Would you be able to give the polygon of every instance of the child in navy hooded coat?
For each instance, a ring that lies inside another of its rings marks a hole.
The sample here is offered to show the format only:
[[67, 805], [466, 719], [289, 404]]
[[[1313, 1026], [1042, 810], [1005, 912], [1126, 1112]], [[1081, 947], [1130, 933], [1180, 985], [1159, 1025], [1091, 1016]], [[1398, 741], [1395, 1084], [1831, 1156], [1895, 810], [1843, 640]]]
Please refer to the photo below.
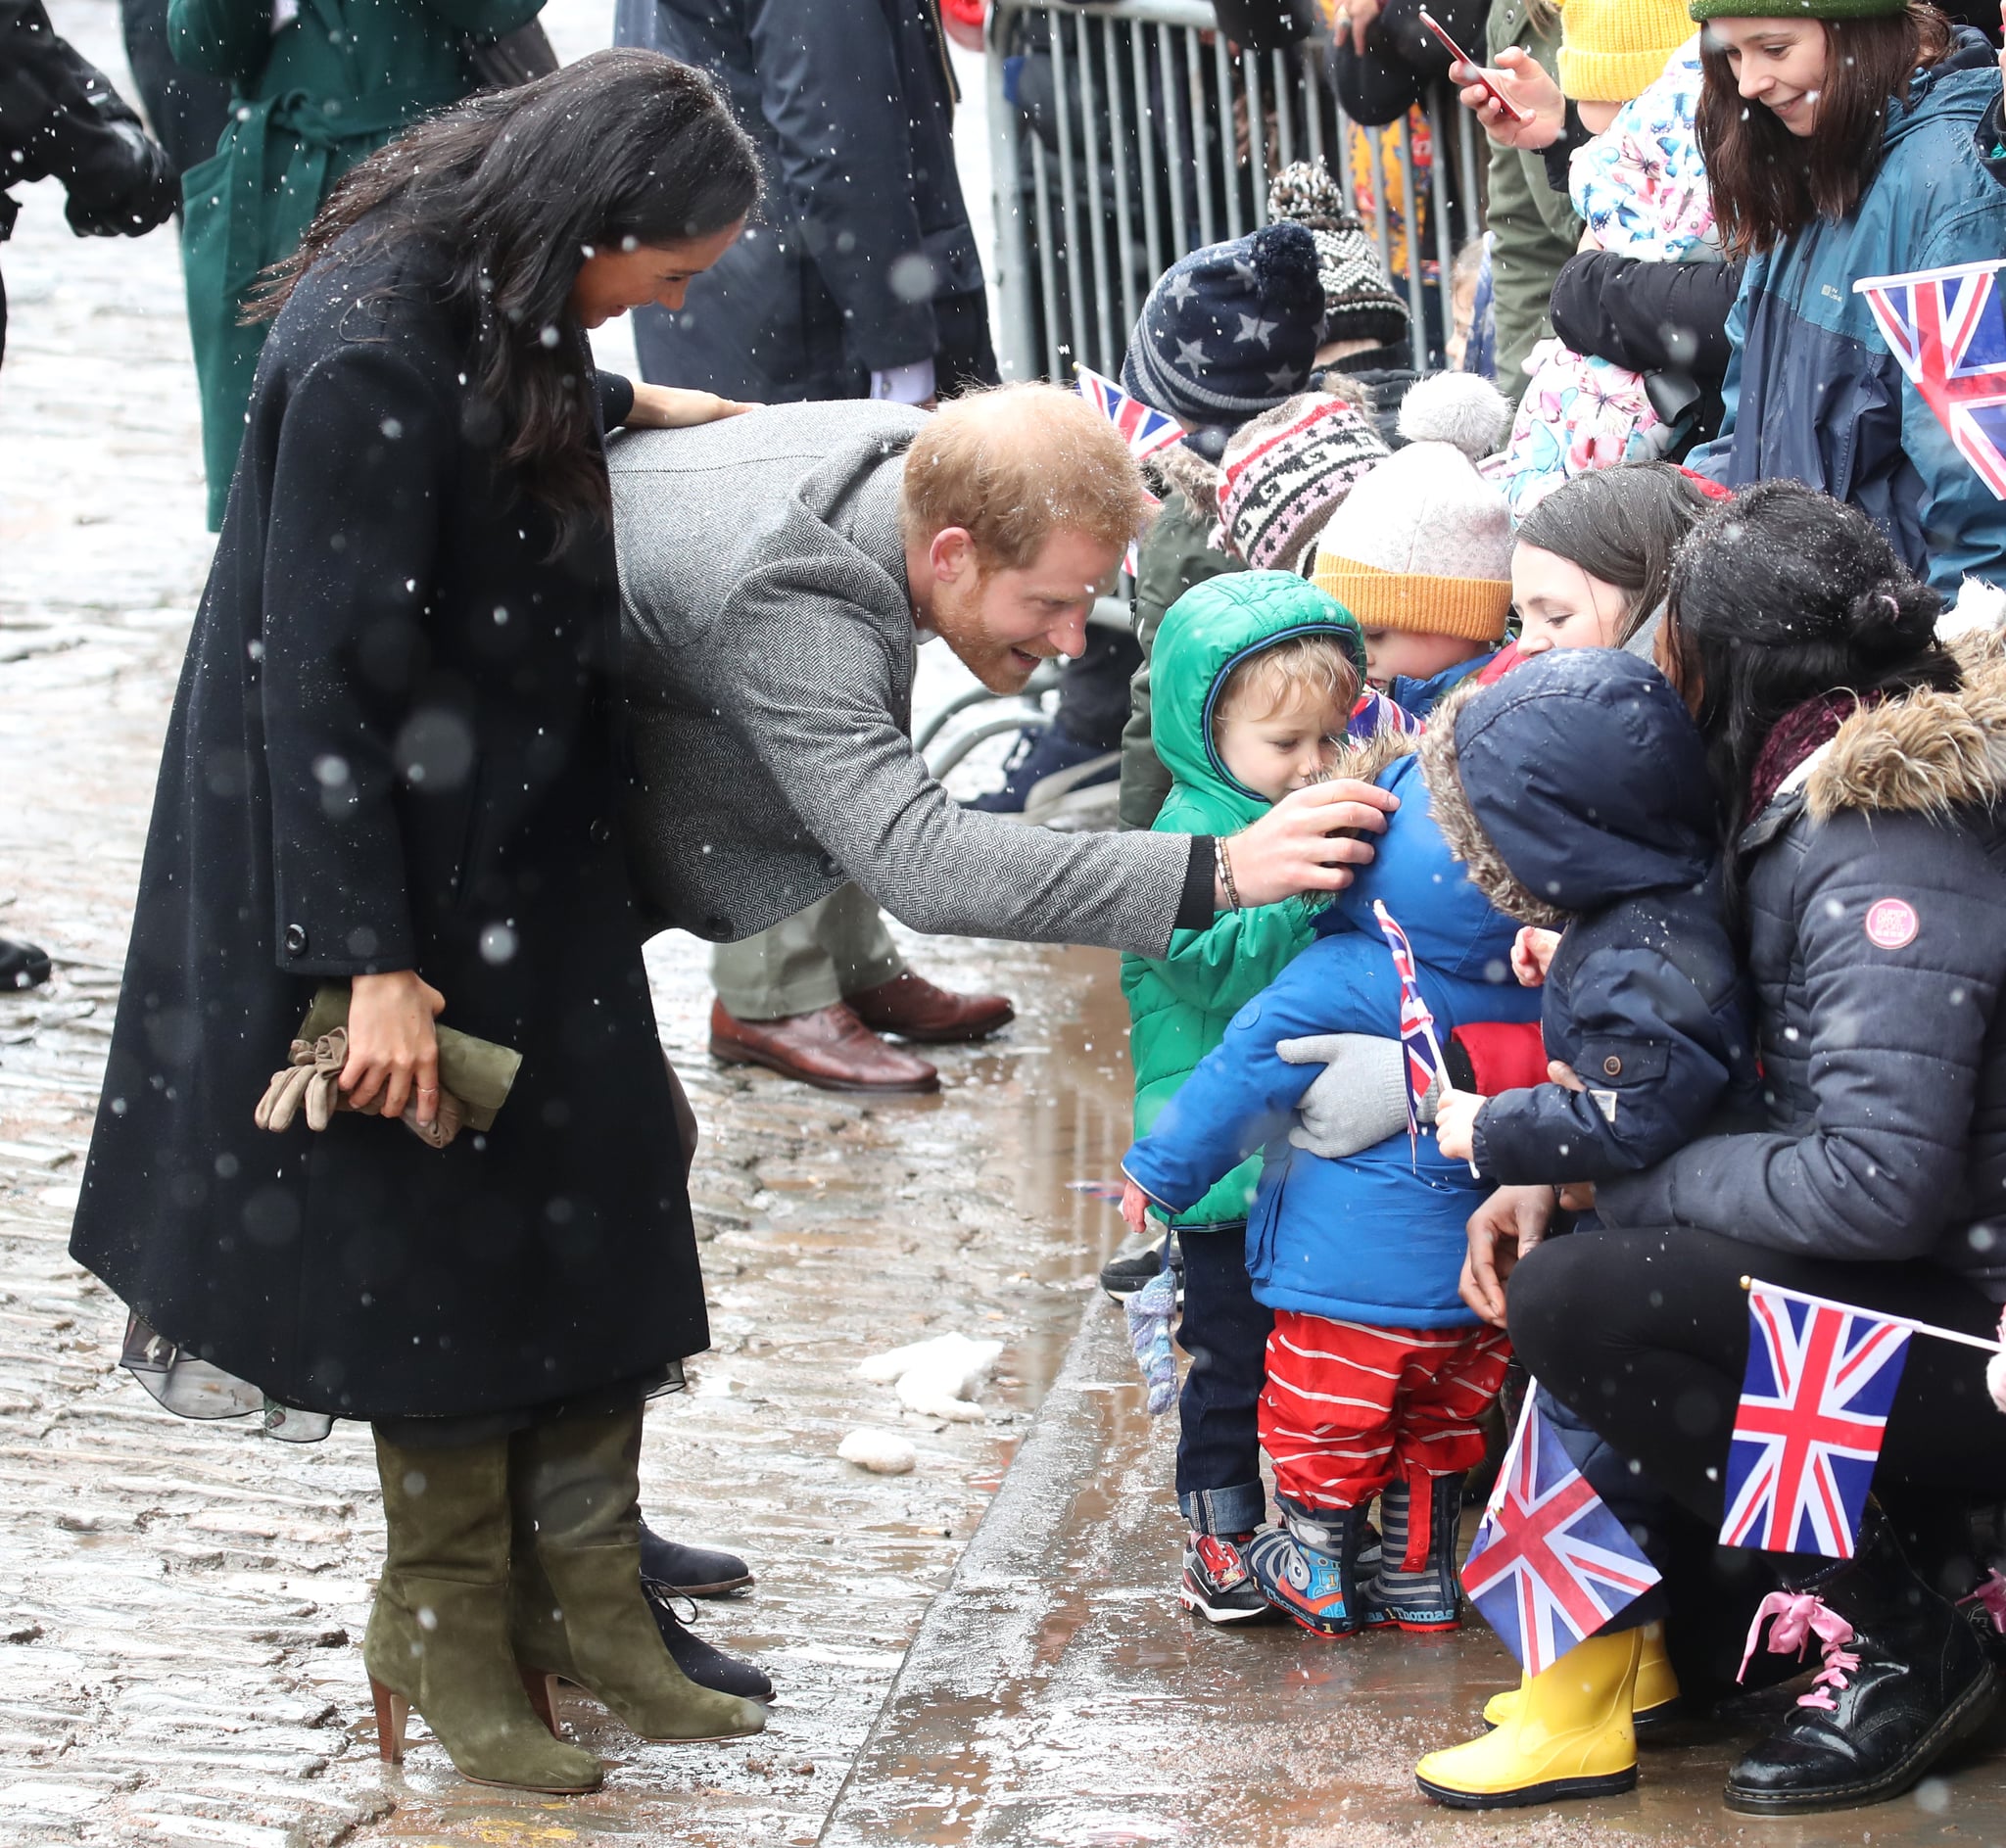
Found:
[[[1471, 1159], [1487, 1180], [1505, 1183], [1592, 1182], [1643, 1170], [1688, 1144], [1718, 1111], [1756, 1107], [1758, 1075], [1742, 976], [1719, 901], [1717, 810], [1701, 738], [1676, 692], [1652, 665], [1621, 651], [1575, 648], [1535, 657], [1493, 686], [1459, 689], [1444, 702], [1419, 748], [1426, 781], [1449, 847], [1498, 909], [1529, 925], [1566, 927], [1546, 973], [1541, 1026], [1548, 1056], [1570, 1066], [1585, 1088], [1547, 1083], [1483, 1099], [1455, 1095], [1438, 1107], [1438, 1141], [1445, 1153]], [[1609, 765], [1649, 766], [1648, 774], [1611, 780]]]
[[[1541, 1028], [1549, 1056], [1572, 1068], [1584, 1089], [1552, 1081], [1484, 1098], [1453, 1093], [1438, 1106], [1438, 1147], [1472, 1160], [1487, 1180], [1531, 1184], [1613, 1179], [1653, 1165], [1722, 1119], [1759, 1110], [1759, 1076], [1743, 977], [1719, 902], [1718, 816], [1702, 739], [1672, 686], [1648, 662], [1620, 651], [1587, 647], [1534, 656], [1494, 686], [1458, 689], [1439, 708], [1419, 752], [1443, 834], [1492, 903], [1529, 926], [1565, 927], [1545, 973]], [[1591, 1485], [1632, 1532], [1663, 1535], [1679, 1512], [1585, 1423], [1542, 1387], [1539, 1406]], [[1655, 1587], [1623, 1610], [1609, 1629], [1647, 1628], [1635, 1696], [1637, 1724], [1673, 1716], [1680, 1696], [1663, 1636], [1664, 1591]], [[1611, 778], [1609, 766], [1632, 766], [1632, 775]]]
[[[1381, 899], [1412, 943], [1420, 987], [1444, 1039], [1466, 1021], [1530, 1020], [1537, 1003], [1508, 979], [1512, 927], [1451, 859], [1413, 756], [1402, 755], [1375, 780], [1402, 797], [1370, 866], [1319, 915], [1316, 939], [1232, 1019], [1222, 1042], [1201, 1062], [1123, 1162], [1130, 1184], [1173, 1213], [1186, 1208], [1259, 1147], [1265, 1165], [1247, 1222], [1247, 1260], [1256, 1299], [1275, 1311], [1260, 1413], [1262, 1443], [1274, 1468], [1283, 1525], [1264, 1530], [1245, 1551], [1248, 1566], [1268, 1600], [1305, 1629], [1346, 1636], [1371, 1622], [1424, 1631], [1458, 1623], [1456, 1542], [1462, 1475], [1485, 1450], [1477, 1421], [1498, 1393], [1508, 1353], [1502, 1333], [1481, 1327], [1457, 1295], [1467, 1218], [1484, 1191], [1464, 1163], [1443, 1159], [1430, 1138], [1400, 1134], [1344, 1161], [1327, 1161], [1290, 1143], [1294, 1107], [1320, 1068], [1286, 1062], [1278, 1043], [1324, 1032], [1398, 1035], [1401, 992], [1390, 951], [1370, 909]], [[1379, 1496], [1385, 1545], [1368, 1587], [1358, 1583], [1372, 1499]]]

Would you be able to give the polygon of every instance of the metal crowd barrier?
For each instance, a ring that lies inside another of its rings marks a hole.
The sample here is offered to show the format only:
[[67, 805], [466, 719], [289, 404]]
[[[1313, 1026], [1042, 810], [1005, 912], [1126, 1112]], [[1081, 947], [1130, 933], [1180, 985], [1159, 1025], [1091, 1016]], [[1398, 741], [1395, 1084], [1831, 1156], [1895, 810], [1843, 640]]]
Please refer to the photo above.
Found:
[[[987, 73], [996, 238], [990, 284], [999, 306], [1003, 377], [1071, 380], [1075, 359], [1113, 377], [1148, 287], [1177, 256], [1265, 223], [1267, 183], [1280, 168], [1302, 158], [1324, 163], [1356, 210], [1350, 127], [1328, 77], [1328, 44], [1313, 39], [1286, 51], [1233, 51], [1203, 0], [1114, 0], [1082, 7], [1044, 0], [995, 0], [990, 12]], [[1481, 225], [1479, 136], [1470, 115], [1435, 90], [1423, 104], [1431, 137], [1428, 232], [1445, 310], [1457, 248]], [[1403, 122], [1396, 137], [1406, 272], [1393, 271], [1413, 315], [1413, 370], [1429, 371], [1422, 226], [1409, 133]], [[1391, 268], [1394, 245], [1380, 129], [1364, 131], [1376, 240]], [[1040, 51], [1049, 57], [1050, 90], [1043, 109], [1056, 150], [1026, 116], [1025, 77]], [[1452, 145], [1458, 185], [1454, 212], [1447, 193], [1445, 163]], [[1455, 118], [1445, 144], [1444, 108]], [[1049, 45], [1033, 44], [1041, 22]]]

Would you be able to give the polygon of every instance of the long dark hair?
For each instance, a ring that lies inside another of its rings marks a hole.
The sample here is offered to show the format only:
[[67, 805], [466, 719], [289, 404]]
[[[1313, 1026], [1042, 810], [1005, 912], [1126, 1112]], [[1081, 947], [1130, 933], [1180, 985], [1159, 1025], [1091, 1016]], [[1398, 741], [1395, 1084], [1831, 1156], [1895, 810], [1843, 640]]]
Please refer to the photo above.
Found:
[[1673, 559], [1681, 543], [1712, 502], [1687, 474], [1671, 464], [1657, 462], [1612, 467], [1576, 477], [1541, 499], [1517, 530], [1515, 540], [1571, 561], [1591, 576], [1624, 592], [1627, 613], [1617, 642], [1627, 642], [1666, 598]]
[[1921, 687], [1954, 689], [1962, 683], [1956, 662], [1934, 640], [1941, 597], [1905, 568], [1885, 534], [1862, 512], [1795, 482], [1774, 480], [1759, 484], [1706, 515], [1695, 528], [1672, 568], [1667, 628], [1676, 678], [1684, 690], [1700, 689], [1696, 715], [1733, 838], [1746, 817], [1750, 775], [1772, 730], [1788, 712], [1822, 693], [1895, 692]]
[[527, 493], [556, 515], [559, 549], [587, 520], [609, 516], [609, 489], [596, 434], [596, 408], [585, 386], [583, 334], [569, 308], [569, 296], [588, 255], [708, 237], [745, 217], [759, 199], [758, 151], [708, 75], [650, 51], [602, 50], [520, 88], [482, 94], [412, 128], [357, 166], [340, 181], [294, 254], [268, 272], [248, 312], [252, 318], [274, 318], [305, 276], [325, 262], [355, 260], [411, 239], [433, 245], [447, 261], [443, 305], [474, 329], [468, 375], [500, 417], [502, 460], [517, 470]]
[[1710, 30], [1701, 30], [1703, 81], [1696, 115], [1696, 129], [1723, 245], [1732, 258], [1763, 253], [1815, 218], [1840, 219], [1855, 208], [1881, 164], [1889, 100], [1907, 102], [1913, 73], [1942, 60], [1952, 44], [1948, 20], [1924, 0], [1909, 0], [1903, 13], [1822, 23], [1827, 41], [1826, 71], [1810, 137], [1794, 137], [1770, 109], [1742, 100], [1726, 54]]

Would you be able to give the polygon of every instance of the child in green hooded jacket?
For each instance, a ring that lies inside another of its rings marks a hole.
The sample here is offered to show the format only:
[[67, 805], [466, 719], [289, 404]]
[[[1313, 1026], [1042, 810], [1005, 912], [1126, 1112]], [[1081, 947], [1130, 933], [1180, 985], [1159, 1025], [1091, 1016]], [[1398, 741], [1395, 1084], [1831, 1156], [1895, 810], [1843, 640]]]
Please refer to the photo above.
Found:
[[[1365, 688], [1363, 640], [1358, 624], [1337, 601], [1291, 572], [1255, 571], [1214, 578], [1187, 591], [1166, 614], [1153, 658], [1154, 746], [1173, 781], [1154, 829], [1224, 837], [1246, 827], [1288, 792], [1328, 777], [1347, 742], [1412, 727], [1396, 706]], [[1192, 1360], [1181, 1395], [1176, 1488], [1189, 1530], [1179, 1593], [1184, 1606], [1216, 1624], [1261, 1622], [1274, 1615], [1240, 1562], [1239, 1547], [1265, 1516], [1256, 1420], [1271, 1315], [1253, 1301], [1245, 1266], [1245, 1219], [1261, 1171], [1256, 1155], [1172, 1222], [1183, 1255], [1184, 1299], [1179, 1340]], [[1232, 1017], [1313, 939], [1314, 903], [1301, 897], [1266, 906], [1222, 912], [1208, 928], [1176, 931], [1162, 958], [1123, 957], [1122, 982], [1131, 1010], [1137, 1139], [1203, 1058], [1219, 1043]]]

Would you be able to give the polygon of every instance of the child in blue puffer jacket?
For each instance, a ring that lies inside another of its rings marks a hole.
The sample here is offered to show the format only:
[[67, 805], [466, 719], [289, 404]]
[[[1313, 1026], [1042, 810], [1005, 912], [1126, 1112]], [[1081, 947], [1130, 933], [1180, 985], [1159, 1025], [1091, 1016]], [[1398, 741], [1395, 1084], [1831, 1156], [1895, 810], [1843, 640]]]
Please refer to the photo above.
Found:
[[[1456, 1543], [1462, 1474], [1484, 1454], [1477, 1421], [1497, 1394], [1508, 1353], [1502, 1333], [1482, 1327], [1457, 1296], [1467, 1218], [1484, 1189], [1464, 1165], [1403, 1133], [1344, 1161], [1327, 1161], [1290, 1144], [1294, 1106], [1321, 1068], [1288, 1063], [1277, 1047], [1298, 1037], [1336, 1032], [1398, 1034], [1400, 981], [1370, 904], [1381, 899], [1412, 942], [1420, 986], [1444, 1038], [1468, 1021], [1529, 1021], [1537, 1003], [1508, 979], [1512, 927], [1451, 859], [1413, 756], [1402, 755], [1375, 780], [1402, 797], [1371, 866], [1318, 917], [1315, 939], [1234, 1020], [1126, 1158], [1124, 1212], [1139, 1220], [1146, 1200], [1172, 1214], [1187, 1208], [1258, 1147], [1264, 1167], [1247, 1224], [1246, 1255], [1256, 1299], [1275, 1312], [1260, 1413], [1262, 1444], [1274, 1468], [1282, 1525], [1262, 1530], [1247, 1549], [1247, 1564], [1268, 1601], [1305, 1629], [1338, 1637], [1372, 1623], [1438, 1631], [1458, 1623]], [[1373, 1498], [1380, 1498], [1384, 1547], [1368, 1586], [1359, 1583]]]

